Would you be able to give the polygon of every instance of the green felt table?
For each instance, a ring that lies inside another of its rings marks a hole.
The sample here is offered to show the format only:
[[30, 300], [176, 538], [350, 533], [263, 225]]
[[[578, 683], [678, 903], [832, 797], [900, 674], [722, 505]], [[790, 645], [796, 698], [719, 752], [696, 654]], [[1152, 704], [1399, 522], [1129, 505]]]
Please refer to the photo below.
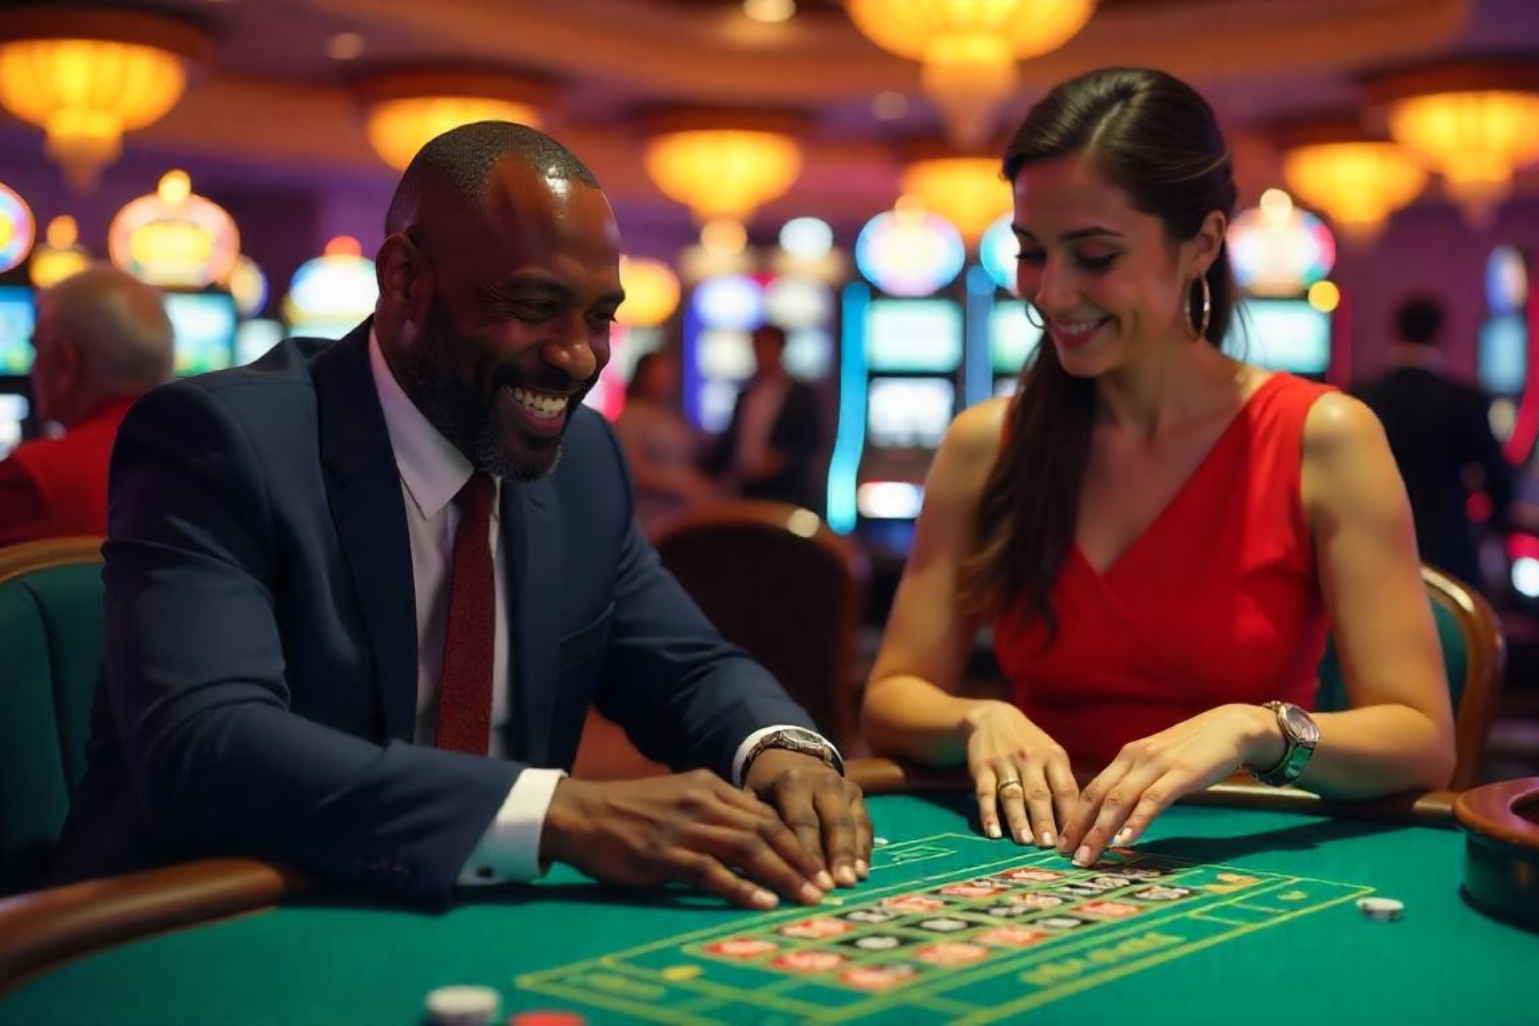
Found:
[[[1064, 881], [1000, 882], [1001, 874], [1023, 867], [1080, 875], [1057, 855], [978, 838], [963, 795], [894, 793], [869, 799], [878, 832], [889, 841], [875, 852], [870, 880], [822, 907], [749, 914], [695, 896], [616, 894], [558, 866], [544, 881], [433, 913], [342, 901], [316, 892], [118, 943], [37, 968], [0, 996], [0, 1024], [52, 1025], [418, 1024], [427, 992], [447, 984], [484, 984], [502, 993], [501, 1019], [531, 1009], [565, 1009], [602, 1022], [897, 1023], [926, 1022], [1139, 1023], [1398, 1023], [1452, 1020], [1489, 1024], [1539, 1021], [1532, 975], [1539, 964], [1539, 935], [1481, 916], [1460, 897], [1464, 838], [1449, 822], [1368, 820], [1251, 809], [1179, 806], [1162, 817], [1131, 855], [1106, 869], [1164, 867], [1167, 876], [1124, 883], [1087, 897], [1060, 892], [1064, 905], [998, 921], [987, 910], [1023, 888], [1049, 892]], [[1372, 921], [1357, 910], [1356, 899], [1371, 893], [1405, 902], [1400, 921]], [[775, 966], [775, 960], [806, 950], [835, 965], [802, 973]], [[888, 898], [923, 891], [943, 908], [893, 909]], [[944, 894], [943, 887], [981, 878], [1008, 891]], [[846, 983], [848, 973], [887, 966], [883, 987]], [[864, 951], [854, 941], [880, 931], [898, 938], [890, 950]], [[1151, 900], [1136, 893], [1151, 886], [1190, 891], [1178, 900]], [[779, 931], [812, 918], [836, 924], [827, 938], [818, 927]], [[867, 912], [884, 908], [900, 917], [875, 924]], [[963, 922], [963, 927], [934, 929], [937, 919]], [[1084, 911], [1090, 900], [1103, 900], [1101, 915]]]

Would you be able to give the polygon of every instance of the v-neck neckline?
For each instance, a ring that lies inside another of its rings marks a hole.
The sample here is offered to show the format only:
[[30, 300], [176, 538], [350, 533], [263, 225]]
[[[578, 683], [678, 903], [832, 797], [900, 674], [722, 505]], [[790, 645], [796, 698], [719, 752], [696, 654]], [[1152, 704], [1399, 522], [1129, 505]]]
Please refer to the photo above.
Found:
[[1252, 407], [1263, 393], [1268, 391], [1283, 375], [1274, 372], [1258, 385], [1236, 410], [1213, 443], [1167, 502], [1122, 551], [1104, 568], [1097, 568], [1090, 560], [1078, 541], [1077, 531], [1070, 550], [1093, 576], [1102, 580], [1106, 579], [1127, 563], [1129, 557], [1135, 554], [1178, 506], [1235, 433], [1239, 425], [1246, 420]]

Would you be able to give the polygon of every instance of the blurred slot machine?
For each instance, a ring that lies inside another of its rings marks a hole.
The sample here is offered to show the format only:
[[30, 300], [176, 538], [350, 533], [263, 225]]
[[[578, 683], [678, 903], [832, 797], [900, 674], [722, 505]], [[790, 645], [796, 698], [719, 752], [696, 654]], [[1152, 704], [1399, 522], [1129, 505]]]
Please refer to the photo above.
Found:
[[1019, 245], [1012, 230], [1012, 215], [1007, 214], [994, 222], [982, 235], [978, 249], [978, 263], [968, 271], [969, 319], [969, 348], [967, 390], [971, 403], [995, 396], [1011, 396], [1017, 390], [1019, 375], [1035, 354], [1043, 339], [1043, 329], [1028, 321], [1025, 303], [1014, 293]]
[[327, 242], [322, 255], [302, 264], [293, 275], [283, 306], [285, 320], [291, 336], [324, 339], [340, 339], [372, 314], [378, 297], [378, 288], [373, 261], [361, 255], [361, 246], [355, 238], [339, 236]]
[[1327, 277], [1335, 264], [1337, 249], [1334, 234], [1316, 215], [1295, 206], [1286, 191], [1271, 188], [1261, 195], [1259, 206], [1242, 211], [1228, 229], [1227, 248], [1241, 297], [1221, 346], [1230, 355], [1262, 368], [1347, 387], [1351, 382], [1352, 371], [1349, 304], [1346, 295]]
[[238, 365], [247, 365], [258, 359], [281, 341], [287, 333], [282, 322], [265, 318], [253, 318], [241, 321], [236, 330], [235, 339], [235, 360]]
[[238, 317], [234, 298], [224, 290], [187, 291], [165, 290], [164, 304], [173, 329], [174, 349], [174, 374], [180, 377], [206, 373], [231, 367], [236, 363], [236, 340]]
[[1243, 298], [1232, 319], [1223, 347], [1226, 353], [1265, 369], [1284, 372], [1317, 381], [1325, 381], [1330, 374], [1333, 350], [1333, 317], [1331, 312], [1319, 308], [1306, 297], [1251, 297]]
[[844, 288], [838, 435], [829, 472], [827, 521], [836, 531], [859, 533], [879, 563], [904, 560], [911, 545], [914, 525], [923, 501], [923, 482], [952, 418], [968, 403], [964, 385], [967, 348], [967, 297], [960, 279], [967, 253], [958, 231], [940, 216], [926, 212], [889, 211], [877, 215], [862, 230], [855, 249], [856, 264], [865, 281], [852, 283]]
[[30, 286], [13, 283], [0, 285], [0, 459], [33, 433], [29, 377], [33, 353], [31, 341], [35, 320], [34, 294]]
[[1514, 468], [1514, 499], [1502, 548], [1510, 587], [1508, 598], [1531, 612], [1539, 612], [1539, 444], [1539, 380], [1535, 380], [1534, 369], [1539, 363], [1539, 313], [1529, 299], [1531, 256], [1516, 246], [1497, 246], [1488, 257], [1485, 272], [1487, 312], [1477, 331], [1477, 380], [1482, 390], [1491, 398], [1490, 416], [1493, 433], [1502, 444], [1505, 457]]

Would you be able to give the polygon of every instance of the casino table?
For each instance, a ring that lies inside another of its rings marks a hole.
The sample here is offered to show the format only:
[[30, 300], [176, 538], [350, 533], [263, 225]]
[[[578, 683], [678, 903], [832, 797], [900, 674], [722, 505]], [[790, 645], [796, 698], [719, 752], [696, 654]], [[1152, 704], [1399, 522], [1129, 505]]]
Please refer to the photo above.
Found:
[[[1054, 853], [981, 838], [959, 782], [871, 760], [852, 763], [850, 774], [866, 786], [881, 845], [874, 851], [870, 879], [818, 905], [749, 913], [688, 892], [621, 893], [558, 866], [540, 883], [479, 895], [446, 911], [390, 907], [332, 893], [277, 867], [234, 859], [196, 863], [0, 901], [0, 1025], [183, 1026], [187, 1024], [422, 1024], [424, 996], [440, 986], [471, 983], [501, 992], [499, 1024], [530, 1010], [573, 1011], [592, 1023], [1033, 1023], [1246, 1023], [1539, 1023], [1539, 932], [1478, 912], [1471, 901], [1513, 912], [1501, 888], [1513, 885], [1518, 903], [1534, 901], [1538, 779], [1486, 790], [1479, 802], [1460, 800], [1461, 829], [1453, 817], [1454, 795], [1436, 794], [1339, 807], [1299, 793], [1225, 784], [1167, 811], [1138, 844], [1081, 871]], [[1377, 895], [1404, 903], [1399, 919], [1369, 918], [1357, 901]]]

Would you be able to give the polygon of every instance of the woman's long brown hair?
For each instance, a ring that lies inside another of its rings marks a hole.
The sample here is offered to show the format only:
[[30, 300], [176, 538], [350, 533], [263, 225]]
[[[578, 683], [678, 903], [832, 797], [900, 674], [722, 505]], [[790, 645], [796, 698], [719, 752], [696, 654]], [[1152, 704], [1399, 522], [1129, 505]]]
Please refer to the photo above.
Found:
[[[1230, 154], [1211, 108], [1191, 87], [1164, 72], [1142, 69], [1105, 69], [1062, 83], [1031, 109], [1006, 150], [1003, 173], [1011, 182], [1025, 165], [1074, 154], [1085, 154], [1107, 181], [1125, 191], [1135, 209], [1160, 218], [1172, 244], [1193, 238], [1214, 209], [1232, 218], [1237, 197]], [[1065, 372], [1050, 339], [1045, 336], [1035, 358], [1021, 372], [1018, 392], [1010, 407], [999, 453], [986, 481], [977, 510], [977, 549], [963, 565], [960, 590], [963, 603], [973, 612], [1010, 609], [1023, 602], [1027, 617], [1045, 622], [1049, 645], [1059, 630], [1050, 595], [1075, 538], [1080, 492], [1089, 457], [1094, 407], [1094, 382]], [[1211, 295], [1211, 316], [1204, 336], [1210, 344], [1221, 346], [1233, 315], [1236, 291], [1226, 247], [1221, 247], [1206, 276]], [[1193, 325], [1202, 324], [1201, 288], [1194, 286], [1188, 300]]]

